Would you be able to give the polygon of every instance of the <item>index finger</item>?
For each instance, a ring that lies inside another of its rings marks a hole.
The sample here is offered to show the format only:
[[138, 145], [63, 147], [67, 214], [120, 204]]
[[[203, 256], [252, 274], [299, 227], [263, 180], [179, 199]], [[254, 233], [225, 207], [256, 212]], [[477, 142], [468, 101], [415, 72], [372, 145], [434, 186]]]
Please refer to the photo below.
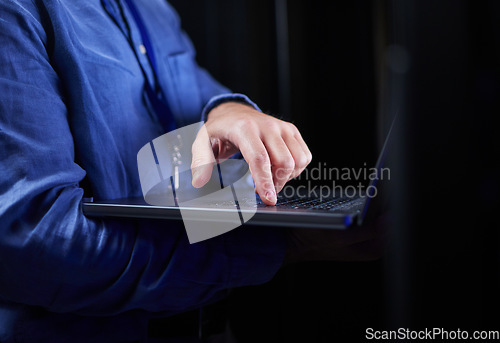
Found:
[[271, 163], [269, 155], [261, 139], [256, 135], [254, 135], [239, 139], [238, 148], [249, 165], [250, 171], [254, 180], [256, 192], [258, 193], [264, 203], [268, 205], [275, 205], [277, 200], [276, 190], [275, 189], [271, 169]]

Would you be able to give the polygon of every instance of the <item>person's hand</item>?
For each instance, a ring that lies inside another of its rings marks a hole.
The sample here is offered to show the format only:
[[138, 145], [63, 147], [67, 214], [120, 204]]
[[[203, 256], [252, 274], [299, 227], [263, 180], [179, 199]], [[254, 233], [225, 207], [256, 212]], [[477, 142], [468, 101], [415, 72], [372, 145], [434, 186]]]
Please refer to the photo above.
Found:
[[287, 265], [294, 262], [313, 261], [364, 261], [377, 259], [382, 256], [385, 248], [387, 228], [389, 224], [389, 218], [388, 213], [380, 216], [370, 223], [358, 227], [348, 228], [344, 230], [310, 229], [301, 228], [291, 229], [288, 235], [287, 249], [284, 264]]
[[262, 113], [245, 104], [233, 102], [228, 102], [215, 107], [209, 114], [208, 120], [194, 141], [192, 148], [193, 157], [191, 167], [193, 175], [193, 186], [199, 188], [206, 184], [210, 178], [215, 160], [219, 162], [228, 158], [239, 151], [246, 160], [255, 183], [255, 188], [264, 203], [268, 205], [274, 205], [277, 200], [277, 194], [289, 180], [298, 176], [311, 161], [312, 155], [296, 127], [292, 124]]

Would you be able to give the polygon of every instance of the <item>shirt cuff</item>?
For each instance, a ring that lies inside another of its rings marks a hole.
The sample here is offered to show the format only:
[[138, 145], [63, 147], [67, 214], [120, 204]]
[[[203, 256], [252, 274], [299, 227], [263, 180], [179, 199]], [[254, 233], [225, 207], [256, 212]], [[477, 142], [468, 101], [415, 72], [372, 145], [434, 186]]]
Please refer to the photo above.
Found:
[[212, 97], [208, 102], [203, 109], [202, 114], [201, 120], [205, 122], [207, 119], [208, 113], [213, 109], [219, 105], [226, 102], [238, 102], [247, 104], [256, 109], [257, 111], [262, 112], [260, 108], [251, 100], [247, 96], [243, 94], [235, 93], [228, 93], [226, 94], [222, 94]]

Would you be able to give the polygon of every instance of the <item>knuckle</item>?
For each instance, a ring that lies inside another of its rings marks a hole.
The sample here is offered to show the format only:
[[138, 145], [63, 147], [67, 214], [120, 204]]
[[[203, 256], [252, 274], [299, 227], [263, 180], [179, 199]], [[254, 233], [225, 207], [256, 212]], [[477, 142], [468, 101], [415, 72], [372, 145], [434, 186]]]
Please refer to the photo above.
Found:
[[307, 161], [306, 165], [309, 165], [311, 162], [313, 158], [312, 153], [308, 151], [306, 155], [307, 155]]
[[306, 154], [302, 154], [298, 159], [296, 165], [296, 167], [301, 169], [305, 168], [308, 164], [308, 158]]
[[271, 117], [272, 118], [267, 118], [263, 123], [268, 130], [275, 132], [279, 132], [280, 130], [280, 126], [276, 119]]
[[279, 179], [288, 178], [293, 172], [295, 168], [295, 161], [291, 158], [287, 158], [279, 161], [275, 161], [273, 168], [274, 169], [274, 173]]
[[264, 179], [266, 180], [262, 180], [259, 187], [263, 190], [268, 190], [275, 189], [275, 186], [271, 179]]
[[255, 152], [254, 151], [253, 159], [257, 165], [258, 164], [260, 166], [270, 165], [269, 157], [266, 151], [260, 150]]
[[254, 131], [258, 129], [258, 126], [256, 122], [251, 118], [246, 117], [239, 120], [237, 124], [239, 127], [241, 129], [245, 131]]
[[290, 135], [295, 138], [300, 137], [300, 133], [298, 129], [294, 124], [289, 122], [285, 122], [285, 127], [287, 131], [289, 134]]
[[290, 156], [287, 156], [282, 154], [281, 156], [277, 156], [273, 161], [273, 165], [277, 167], [282, 168], [288, 170], [293, 170], [295, 167], [295, 163], [294, 159]]
[[281, 167], [285, 169], [290, 171], [290, 172], [294, 170], [295, 168], [295, 161], [291, 158], [287, 158], [281, 162]]
[[290, 130], [294, 132], [298, 132], [297, 133], [299, 132], [297, 128], [293, 123], [289, 122], [287, 122], [287, 125]]
[[299, 130], [294, 124], [290, 123], [286, 123], [286, 128], [284, 132], [290, 138], [295, 140], [299, 142], [303, 141], [301, 134]]

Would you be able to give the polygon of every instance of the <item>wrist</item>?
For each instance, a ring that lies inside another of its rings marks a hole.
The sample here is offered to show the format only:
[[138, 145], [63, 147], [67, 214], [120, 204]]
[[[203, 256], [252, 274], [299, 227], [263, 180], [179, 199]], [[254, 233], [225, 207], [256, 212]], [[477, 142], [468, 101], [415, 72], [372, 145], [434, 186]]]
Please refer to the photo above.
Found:
[[256, 111], [252, 106], [244, 102], [228, 101], [218, 105], [211, 110], [207, 115], [206, 121], [210, 118], [219, 117], [227, 115], [231, 116], [232, 119], [236, 119], [238, 114], [244, 114], [249, 111]]

